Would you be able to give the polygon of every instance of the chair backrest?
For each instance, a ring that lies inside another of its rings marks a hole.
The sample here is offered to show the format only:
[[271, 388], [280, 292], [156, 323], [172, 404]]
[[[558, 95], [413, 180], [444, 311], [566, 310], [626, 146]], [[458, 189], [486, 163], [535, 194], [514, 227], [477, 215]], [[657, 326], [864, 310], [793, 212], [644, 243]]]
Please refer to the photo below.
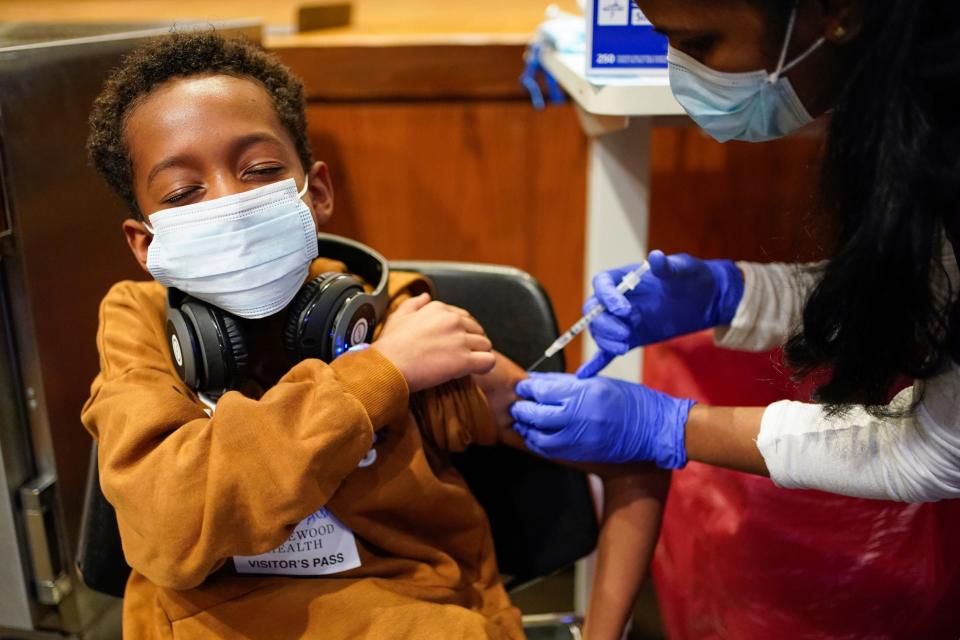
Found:
[[98, 592], [117, 597], [123, 597], [126, 583], [131, 569], [127, 564], [123, 554], [118, 526], [114, 509], [104, 496], [100, 487], [97, 454], [97, 445], [95, 441], [91, 447], [89, 468], [84, 496], [84, 501], [76, 559], [77, 567], [81, 578], [85, 585]]
[[[596, 546], [598, 527], [593, 500], [585, 474], [504, 446], [474, 447], [454, 456], [454, 463], [487, 513], [491, 525], [499, 567], [509, 588], [561, 570], [592, 551]], [[436, 298], [468, 310], [484, 328], [496, 349], [523, 367], [533, 364], [559, 335], [555, 315], [547, 293], [533, 277], [518, 269], [493, 265], [435, 261], [396, 261], [391, 263], [391, 270], [420, 272], [432, 281]], [[561, 353], [543, 364], [538, 370], [560, 372], [566, 367]]]
[[[592, 551], [596, 544], [598, 528], [592, 497], [584, 474], [506, 447], [473, 447], [453, 460], [490, 520], [498, 562], [508, 588], [561, 570]], [[548, 296], [534, 278], [516, 269], [489, 265], [425, 261], [391, 263], [392, 270], [420, 272], [433, 282], [436, 298], [468, 310], [483, 325], [496, 349], [522, 366], [530, 365], [558, 335], [556, 320]], [[101, 492], [94, 443], [92, 451], [77, 557], [78, 570], [85, 584], [94, 590], [121, 598], [130, 569], [123, 557], [115, 512]], [[562, 371], [564, 367], [562, 354], [545, 363], [541, 370]]]

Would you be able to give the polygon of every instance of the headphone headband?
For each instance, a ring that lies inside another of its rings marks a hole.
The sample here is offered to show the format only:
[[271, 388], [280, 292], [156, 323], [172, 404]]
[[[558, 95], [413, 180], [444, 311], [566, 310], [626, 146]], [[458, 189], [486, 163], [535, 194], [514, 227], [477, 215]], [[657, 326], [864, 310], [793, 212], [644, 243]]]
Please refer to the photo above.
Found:
[[389, 263], [379, 252], [357, 241], [340, 236], [324, 233], [317, 233], [318, 247], [318, 255], [342, 262], [354, 273], [360, 276], [368, 283], [375, 283], [374, 290], [370, 295], [374, 298], [377, 306], [376, 310], [378, 318], [382, 318], [386, 311], [389, 302], [386, 294], [389, 280]]

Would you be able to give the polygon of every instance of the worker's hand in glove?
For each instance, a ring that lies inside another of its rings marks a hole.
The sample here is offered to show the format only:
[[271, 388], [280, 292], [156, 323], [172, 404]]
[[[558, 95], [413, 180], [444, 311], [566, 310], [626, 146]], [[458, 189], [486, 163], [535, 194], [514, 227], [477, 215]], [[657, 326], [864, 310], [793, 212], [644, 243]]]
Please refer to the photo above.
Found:
[[650, 269], [632, 291], [622, 294], [615, 289], [626, 274], [637, 269], [639, 264], [599, 273], [593, 280], [594, 294], [584, 305], [585, 312], [600, 303], [606, 309], [591, 325], [591, 334], [601, 350], [578, 370], [577, 375], [584, 379], [597, 374], [615, 358], [635, 348], [705, 329], [730, 324], [743, 295], [744, 283], [738, 267], [729, 260], [700, 260], [685, 254], [666, 256], [661, 251], [652, 251], [648, 258]]
[[534, 374], [516, 386], [516, 393], [523, 399], [512, 406], [511, 414], [515, 421], [513, 427], [523, 438], [529, 450], [545, 457], [576, 462], [621, 463], [632, 461], [654, 461], [660, 468], [677, 469], [686, 465], [685, 426], [694, 401], [674, 398], [640, 385], [602, 377], [582, 379], [566, 374]]

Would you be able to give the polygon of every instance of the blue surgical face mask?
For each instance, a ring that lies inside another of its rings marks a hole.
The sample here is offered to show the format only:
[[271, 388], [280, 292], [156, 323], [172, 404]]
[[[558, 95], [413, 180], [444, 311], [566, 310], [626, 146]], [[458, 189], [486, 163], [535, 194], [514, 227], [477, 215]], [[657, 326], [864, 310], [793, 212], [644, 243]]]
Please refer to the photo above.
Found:
[[302, 200], [308, 184], [298, 193], [294, 179], [288, 179], [247, 191], [189, 205], [163, 210], [153, 214], [145, 226], [154, 236], [148, 250], [147, 268], [155, 279], [163, 285], [177, 289], [237, 316], [250, 319], [263, 318], [281, 310], [292, 300], [305, 281], [310, 263], [318, 254], [317, 229], [310, 210]]
[[727, 73], [714, 70], [686, 54], [671, 47], [668, 51], [669, 78], [674, 96], [692, 119], [719, 143], [734, 140], [758, 142], [784, 137], [814, 120], [784, 75], [822, 45], [825, 39], [821, 38], [794, 60], [785, 64], [786, 56], [793, 32], [796, 18], [796, 6], [791, 16], [776, 70], [772, 74], [764, 70], [741, 73]]

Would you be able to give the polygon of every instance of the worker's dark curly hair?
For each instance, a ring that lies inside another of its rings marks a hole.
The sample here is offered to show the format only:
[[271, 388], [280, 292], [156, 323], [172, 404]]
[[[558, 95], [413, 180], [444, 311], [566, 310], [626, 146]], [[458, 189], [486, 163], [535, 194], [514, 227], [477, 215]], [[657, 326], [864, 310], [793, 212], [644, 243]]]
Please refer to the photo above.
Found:
[[278, 59], [246, 41], [224, 37], [211, 30], [199, 32], [175, 32], [157, 39], [129, 53], [111, 73], [93, 106], [87, 148], [91, 163], [127, 205], [133, 217], [143, 219], [132, 189], [132, 165], [124, 135], [126, 119], [133, 108], [156, 88], [171, 79], [210, 74], [221, 74], [250, 79], [262, 85], [270, 96], [279, 118], [294, 140], [299, 157], [306, 171], [313, 162], [307, 134], [303, 85]]

